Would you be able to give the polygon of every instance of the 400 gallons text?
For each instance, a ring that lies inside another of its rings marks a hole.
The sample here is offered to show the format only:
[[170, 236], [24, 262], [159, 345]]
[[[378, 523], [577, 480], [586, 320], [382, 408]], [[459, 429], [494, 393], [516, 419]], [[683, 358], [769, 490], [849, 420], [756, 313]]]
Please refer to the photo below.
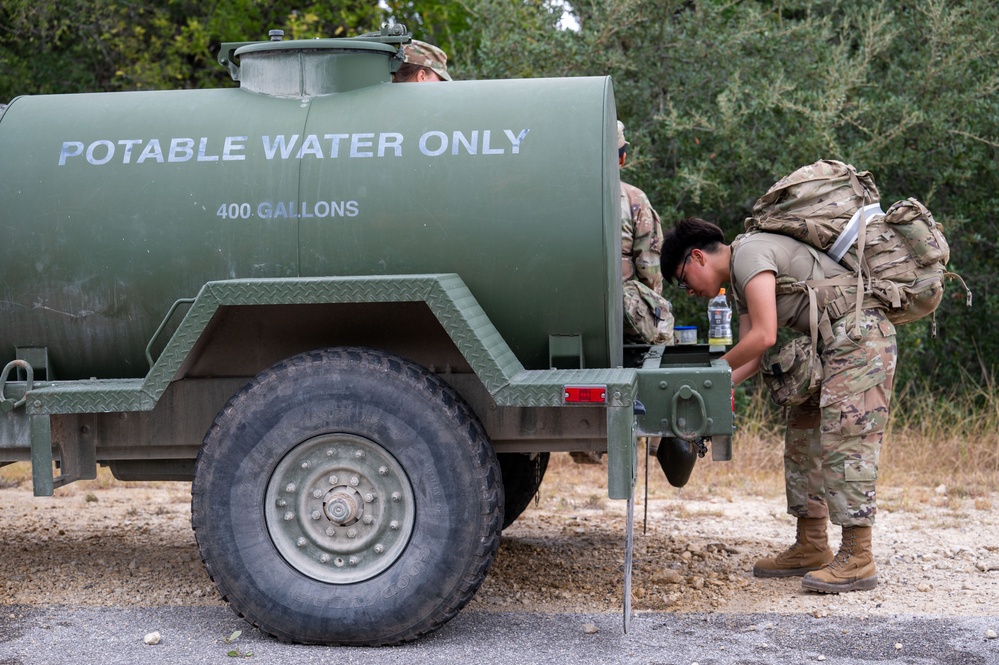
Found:
[[236, 203], [222, 203], [216, 211], [216, 216], [225, 219], [248, 219], [254, 216], [265, 219], [292, 218], [320, 218], [357, 217], [360, 211], [359, 203], [354, 200], [343, 200], [339, 201], [318, 201], [313, 203], [305, 202], [263, 201], [254, 205], [248, 202]]

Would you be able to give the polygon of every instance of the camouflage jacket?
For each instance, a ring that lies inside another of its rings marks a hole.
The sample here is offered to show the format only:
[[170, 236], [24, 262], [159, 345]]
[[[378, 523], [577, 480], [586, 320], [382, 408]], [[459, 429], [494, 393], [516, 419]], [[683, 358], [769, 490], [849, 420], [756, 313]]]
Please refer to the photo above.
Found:
[[622, 232], [622, 280], [627, 281], [633, 279], [637, 279], [657, 293], [662, 293], [663, 282], [660, 265], [660, 255], [663, 243], [663, 233], [659, 216], [653, 208], [644, 192], [635, 186], [621, 182]]

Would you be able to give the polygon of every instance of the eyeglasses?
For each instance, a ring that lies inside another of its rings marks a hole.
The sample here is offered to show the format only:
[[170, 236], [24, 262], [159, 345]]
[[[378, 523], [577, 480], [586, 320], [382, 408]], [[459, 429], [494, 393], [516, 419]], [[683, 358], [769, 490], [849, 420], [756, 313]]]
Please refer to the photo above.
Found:
[[691, 257], [693, 249], [692, 249], [687, 252], [681, 264], [681, 271], [677, 281], [677, 285], [681, 290], [686, 291], [690, 289], [685, 283], [685, 271], [687, 263]]

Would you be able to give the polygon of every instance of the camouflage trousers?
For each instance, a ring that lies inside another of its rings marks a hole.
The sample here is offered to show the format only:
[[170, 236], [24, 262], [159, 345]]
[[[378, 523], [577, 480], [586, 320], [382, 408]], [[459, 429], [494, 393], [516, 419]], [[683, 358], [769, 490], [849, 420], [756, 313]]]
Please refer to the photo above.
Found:
[[855, 315], [851, 312], [834, 323], [832, 339], [819, 347], [823, 370], [823, 382], [820, 391], [803, 404], [788, 408], [784, 458], [788, 513], [797, 517], [827, 517], [835, 524], [843, 526], [871, 526], [876, 514], [876, 485], [879, 456], [888, 415], [897, 355], [895, 328], [881, 309], [863, 310], [860, 323], [861, 339], [853, 340], [850, 335]]
[[628, 280], [623, 283], [624, 299], [624, 337], [626, 342], [650, 344], [674, 344], [674, 322], [671, 302], [638, 280]]

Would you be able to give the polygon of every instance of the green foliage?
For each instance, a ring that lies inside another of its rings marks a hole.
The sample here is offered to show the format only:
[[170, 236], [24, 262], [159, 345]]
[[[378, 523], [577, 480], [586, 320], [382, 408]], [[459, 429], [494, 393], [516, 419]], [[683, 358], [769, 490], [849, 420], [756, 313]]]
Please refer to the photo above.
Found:
[[475, 39], [475, 32], [471, 23], [472, 19], [470, 11], [463, 2], [434, 2], [427, 0], [386, 0], [386, 22], [391, 23], [400, 23], [405, 25], [415, 38], [439, 46], [449, 55], [448, 70], [456, 78], [471, 78], [467, 71], [469, 41]]
[[[923, 374], [950, 386], [988, 371], [999, 353], [999, 333], [989, 320], [996, 309], [996, 211], [999, 207], [999, 171], [994, 165], [999, 147], [999, 77], [993, 65], [999, 60], [999, 8], [990, 3], [888, 0], [864, 3], [842, 1], [696, 2], [669, 0], [582, 0], [573, 4], [581, 25], [579, 33], [556, 30], [546, 3], [469, 3], [473, 14], [481, 19], [473, 70], [482, 77], [612, 74], [620, 117], [628, 127], [634, 152], [622, 177], [646, 190], [667, 226], [683, 216], [697, 215], [719, 222], [730, 238], [739, 233], [754, 200], [781, 176], [818, 158], [838, 158], [874, 173], [886, 204], [913, 195], [927, 204], [944, 225], [952, 250], [952, 269], [961, 273], [976, 296], [974, 309], [965, 311], [963, 289], [952, 286], [938, 314], [938, 338], [930, 339], [926, 321], [900, 328], [900, 382]], [[704, 325], [705, 304], [667, 287], [679, 324]]]
[[158, 0], [142, 3], [111, 3], [101, 0], [5, 0], [0, 9], [0, 65], [6, 74], [0, 80], [0, 104], [20, 94], [70, 93], [74, 92], [217, 87], [234, 84], [214, 59], [222, 41], [266, 40], [268, 29], [284, 29], [287, 38], [343, 37], [379, 27], [383, 15], [374, 3], [345, 1], [296, 3], [287, 1], [233, 0], [223, 3], [205, 3], [194, 0]]

